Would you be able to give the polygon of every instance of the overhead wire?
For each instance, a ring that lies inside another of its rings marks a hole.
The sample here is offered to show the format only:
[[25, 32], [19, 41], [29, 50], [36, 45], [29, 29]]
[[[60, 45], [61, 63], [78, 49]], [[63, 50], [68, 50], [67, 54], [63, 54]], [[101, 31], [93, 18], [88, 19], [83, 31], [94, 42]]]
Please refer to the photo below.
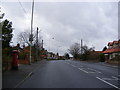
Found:
[[19, 3], [22, 8], [24, 13], [29, 17], [25, 9], [20, 1], [21, 0], [18, 0]]

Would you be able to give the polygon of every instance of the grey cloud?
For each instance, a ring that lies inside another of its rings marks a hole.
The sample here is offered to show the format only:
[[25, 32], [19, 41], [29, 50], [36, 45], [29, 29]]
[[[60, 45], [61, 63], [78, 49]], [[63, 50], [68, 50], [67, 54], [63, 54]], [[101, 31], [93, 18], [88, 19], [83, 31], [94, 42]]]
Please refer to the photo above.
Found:
[[[37, 2], [35, 3], [34, 20], [34, 27], [40, 27], [44, 36], [43, 35], [44, 43], [47, 45], [44, 47], [49, 48], [49, 39], [53, 37], [55, 38], [55, 39], [51, 41], [51, 50], [56, 51], [59, 46], [63, 46], [58, 50], [63, 54], [70, 46], [70, 45], [76, 42], [79, 42], [81, 38], [83, 39], [84, 43], [90, 45], [94, 45], [96, 48], [96, 50], [100, 50], [105, 46], [107, 42], [114, 40], [116, 40], [118, 36], [117, 17], [118, 12], [117, 11], [117, 3], [112, 3], [114, 2], [108, 3], [105, 2], [101, 3], [90, 2], [84, 3], [81, 2], [77, 3], [70, 2], [56, 3], [51, 3]], [[11, 12], [10, 15], [11, 16], [12, 14], [12, 10], [16, 11], [17, 12], [13, 12], [16, 17], [24, 16], [23, 12], [21, 10], [17, 5], [13, 6], [14, 5], [10, 6], [11, 5], [5, 7], [9, 7], [11, 8], [7, 11]], [[30, 13], [30, 11], [31, 3], [22, 3], [26, 10]], [[16, 23], [19, 23], [19, 20], [15, 22], [16, 21], [12, 20]], [[16, 24], [16, 28], [21, 28], [17, 25]], [[17, 11], [16, 10], [19, 10], [19, 12]], [[10, 18], [12, 18], [11, 17], [7, 16]], [[26, 27], [21, 27], [24, 28]]]

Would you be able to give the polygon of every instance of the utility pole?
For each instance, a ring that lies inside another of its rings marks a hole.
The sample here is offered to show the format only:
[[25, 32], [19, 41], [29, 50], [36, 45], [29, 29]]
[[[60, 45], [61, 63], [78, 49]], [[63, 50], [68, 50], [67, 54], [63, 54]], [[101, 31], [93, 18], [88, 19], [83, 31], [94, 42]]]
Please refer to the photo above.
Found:
[[43, 39], [42, 41], [42, 50], [43, 48]]
[[36, 61], [38, 61], [38, 28], [37, 26], [37, 31], [36, 42]]
[[83, 43], [81, 38], [81, 55], [83, 53], [82, 51], [82, 47]]
[[32, 33], [33, 29], [33, 18], [34, 6], [34, 0], [33, 1], [32, 6], [32, 10], [31, 23], [31, 32], [29, 42], [30, 40], [30, 54], [29, 65], [31, 64], [31, 60], [32, 48], [33, 35]]

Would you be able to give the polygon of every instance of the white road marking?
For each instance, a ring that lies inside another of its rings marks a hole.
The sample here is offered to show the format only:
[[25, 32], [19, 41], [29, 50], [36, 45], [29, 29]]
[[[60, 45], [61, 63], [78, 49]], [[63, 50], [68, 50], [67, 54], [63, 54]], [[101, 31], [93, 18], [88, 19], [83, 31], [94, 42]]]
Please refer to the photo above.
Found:
[[97, 73], [95, 72], [87, 72], [90, 73]]
[[115, 80], [120, 80], [119, 78], [112, 76], [112, 78], [117, 79]]
[[71, 66], [76, 67], [76, 66], [71, 64]]
[[96, 72], [100, 73], [102, 73], [94, 69], [89, 68], [87, 69], [92, 70]]
[[86, 73], [90, 73], [80, 68], [77, 68], [80, 70]]
[[95, 78], [100, 79], [98, 80], [102, 81], [107, 84], [115, 88], [120, 89], [120, 88], [104, 80], [98, 77]]
[[[86, 73], [96, 73], [96, 71], [92, 72], [87, 71], [82, 68], [77, 68], [80, 70]], [[100, 73], [102, 72], [97, 72]], [[89, 70], [90, 70], [90, 69], [89, 68]]]
[[104, 80], [115, 80], [117, 79], [105, 78], [101, 78]]
[[26, 79], [24, 79], [15, 86], [14, 88], [17, 88], [19, 86], [28, 78], [34, 73], [32, 72], [30, 72], [27, 77], [24, 78]]

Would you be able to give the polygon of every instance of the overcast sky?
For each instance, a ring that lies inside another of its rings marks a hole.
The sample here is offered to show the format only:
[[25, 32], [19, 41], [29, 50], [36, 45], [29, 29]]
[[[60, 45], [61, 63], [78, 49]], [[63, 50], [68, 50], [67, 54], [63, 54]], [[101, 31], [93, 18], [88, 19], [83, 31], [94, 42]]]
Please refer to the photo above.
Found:
[[[107, 43], [111, 41], [118, 40], [118, 3], [116, 2], [35, 2], [34, 15], [34, 29], [35, 31], [38, 26], [40, 31], [41, 28], [41, 30], [40, 34], [42, 35], [44, 42], [44, 46], [48, 51], [52, 51], [56, 53], [57, 51], [62, 55], [66, 52], [68, 52], [69, 47], [76, 42], [79, 43], [82, 38], [84, 44], [88, 45], [90, 47], [94, 46], [96, 51], [97, 50], [102, 50], [105, 45], [107, 45]], [[14, 33], [13, 31], [14, 36], [12, 40], [12, 41], [15, 46], [18, 42], [17, 37], [19, 33], [25, 30], [30, 30], [31, 14], [31, 8], [32, 4], [31, 2], [21, 2], [21, 1], [21, 0], [17, 0], [18, 2], [2, 2], [1, 5], [2, 6], [1, 11], [6, 14], [5, 15], [3, 19], [3, 20], [7, 19], [11, 21], [12, 21], [14, 29]], [[22, 6], [20, 5], [19, 1], [20, 1]]]

